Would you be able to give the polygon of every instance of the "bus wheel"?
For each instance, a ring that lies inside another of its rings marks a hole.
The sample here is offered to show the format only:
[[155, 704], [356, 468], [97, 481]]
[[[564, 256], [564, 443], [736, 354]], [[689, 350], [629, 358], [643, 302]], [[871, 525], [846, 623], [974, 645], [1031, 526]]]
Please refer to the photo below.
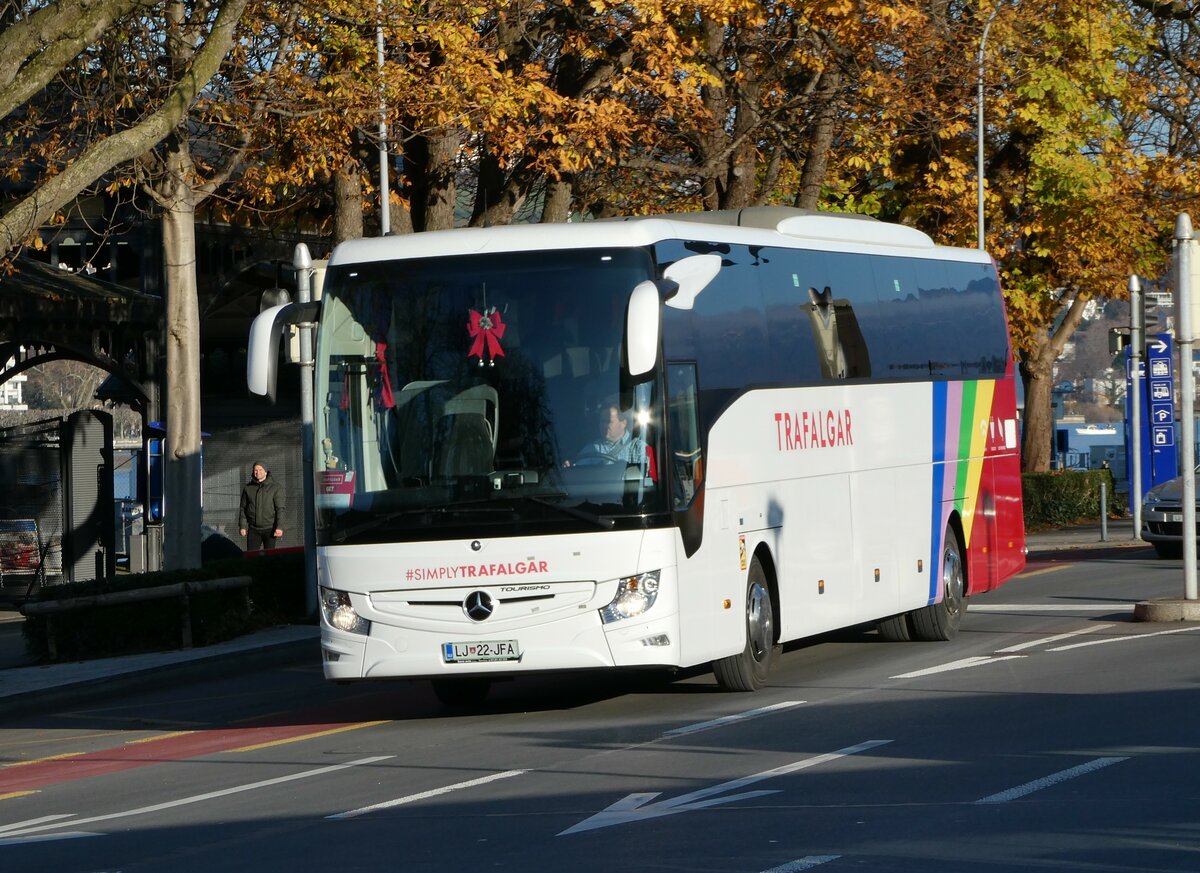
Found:
[[943, 596], [940, 602], [914, 611], [910, 614], [914, 639], [925, 641], [948, 641], [957, 634], [966, 605], [966, 583], [964, 566], [961, 557], [961, 549], [956, 532], [952, 527], [947, 527], [944, 541], [942, 567]]
[[454, 708], [477, 706], [486, 699], [490, 690], [491, 680], [486, 678], [472, 677], [449, 679], [431, 679], [432, 688], [438, 700], [446, 706]]
[[911, 641], [913, 637], [911, 632], [908, 613], [903, 613], [877, 622], [878, 631], [881, 638], [890, 642], [904, 642]]
[[758, 559], [754, 558], [750, 565], [747, 582], [746, 605], [746, 644], [742, 652], [713, 662], [713, 671], [719, 685], [727, 691], [753, 691], [765, 686], [768, 672], [773, 665], [776, 651], [774, 635], [775, 622], [769, 588], [765, 574]]

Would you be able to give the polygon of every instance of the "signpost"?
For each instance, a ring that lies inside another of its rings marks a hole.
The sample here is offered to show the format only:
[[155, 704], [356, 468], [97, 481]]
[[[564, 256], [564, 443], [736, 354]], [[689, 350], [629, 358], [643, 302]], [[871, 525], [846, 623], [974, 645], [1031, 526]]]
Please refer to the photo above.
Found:
[[1195, 239], [1190, 217], [1186, 212], [1177, 216], [1175, 236], [1176, 252], [1176, 309], [1178, 342], [1180, 346], [1181, 428], [1183, 458], [1182, 501], [1183, 560], [1186, 600], [1197, 600], [1196, 538], [1192, 535], [1196, 528], [1195, 484], [1194, 359], [1194, 314], [1192, 309], [1197, 301]]
[[[1132, 400], [1139, 395], [1137, 407], [1148, 412], [1138, 420], [1140, 440], [1133, 440], [1127, 434], [1126, 445], [1126, 462], [1133, 482], [1133, 443], [1140, 443], [1140, 489], [1130, 489], [1130, 510], [1135, 513], [1145, 492], [1155, 485], [1168, 481], [1179, 475], [1176, 448], [1175, 423], [1175, 396], [1172, 359], [1173, 353], [1173, 339], [1166, 333], [1147, 338], [1145, 361], [1138, 361], [1138, 379], [1133, 379], [1133, 357], [1127, 348], [1127, 396]], [[1134, 421], [1126, 433], [1132, 435]]]

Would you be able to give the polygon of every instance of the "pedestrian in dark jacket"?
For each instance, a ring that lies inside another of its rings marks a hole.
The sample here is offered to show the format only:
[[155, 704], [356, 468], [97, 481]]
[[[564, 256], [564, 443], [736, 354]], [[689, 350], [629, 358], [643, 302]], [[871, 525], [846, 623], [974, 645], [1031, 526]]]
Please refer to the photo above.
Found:
[[240, 534], [246, 538], [247, 550], [269, 549], [274, 548], [277, 539], [283, 536], [281, 518], [285, 505], [280, 488], [263, 464], [257, 463], [253, 465], [251, 478], [243, 488], [240, 501], [239, 518]]

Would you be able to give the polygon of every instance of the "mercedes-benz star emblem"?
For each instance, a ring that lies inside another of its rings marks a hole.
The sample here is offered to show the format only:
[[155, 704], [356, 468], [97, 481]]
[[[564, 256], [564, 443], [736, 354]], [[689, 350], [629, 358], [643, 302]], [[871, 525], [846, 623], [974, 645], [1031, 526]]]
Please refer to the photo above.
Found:
[[494, 603], [492, 597], [484, 591], [474, 591], [466, 597], [463, 603], [464, 610], [468, 617], [475, 621], [482, 621], [491, 616], [494, 610]]

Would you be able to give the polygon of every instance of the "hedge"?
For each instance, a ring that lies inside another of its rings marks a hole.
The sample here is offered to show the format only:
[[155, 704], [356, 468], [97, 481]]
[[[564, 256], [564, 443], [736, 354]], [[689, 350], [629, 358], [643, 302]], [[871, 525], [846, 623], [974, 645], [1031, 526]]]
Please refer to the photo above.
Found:
[[[248, 591], [217, 591], [193, 595], [190, 599], [193, 645], [202, 646], [227, 640], [252, 631], [281, 624], [307, 621], [305, 600], [303, 551], [214, 561], [196, 569], [116, 576], [110, 580], [42, 586], [31, 599], [39, 602], [233, 576], [250, 576], [253, 580]], [[177, 597], [159, 600], [76, 609], [54, 614], [57, 660], [75, 660], [141, 652], [172, 650], [180, 648], [180, 604]], [[22, 622], [27, 652], [42, 661], [50, 660], [45, 615], [30, 615]]]
[[1084, 519], [1098, 519], [1100, 515], [1100, 495], [1101, 483], [1105, 483], [1107, 490], [1107, 515], [1118, 516], [1125, 514], [1126, 495], [1117, 493], [1111, 470], [1074, 471], [1064, 470], [1045, 473], [1026, 473], [1022, 475], [1022, 483], [1025, 527], [1030, 530], [1072, 523]]

